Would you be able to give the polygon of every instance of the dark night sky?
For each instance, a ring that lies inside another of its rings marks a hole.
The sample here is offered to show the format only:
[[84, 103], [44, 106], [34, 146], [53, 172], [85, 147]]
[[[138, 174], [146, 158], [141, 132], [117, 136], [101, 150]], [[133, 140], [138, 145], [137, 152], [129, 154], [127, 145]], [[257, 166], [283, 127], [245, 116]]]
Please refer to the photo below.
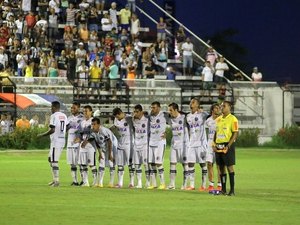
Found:
[[[263, 75], [264, 81], [277, 81], [282, 82], [287, 81], [295, 83], [300, 83], [300, 75], [298, 75], [298, 66], [297, 59], [300, 52], [300, 15], [299, 11], [300, 5], [300, 0], [236, 0], [229, 0], [225, 1], [221, 0], [208, 1], [198, 0], [174, 0], [176, 3], [176, 18], [201, 38], [204, 38], [227, 28], [233, 28], [239, 31], [234, 40], [247, 49], [248, 53], [245, 61], [250, 63], [247, 68], [241, 68], [245, 73], [249, 75], [253, 66], [258, 66]], [[145, 0], [143, 5], [147, 8], [151, 8], [150, 12], [158, 17], [162, 13]], [[162, 6], [164, 0], [154, 0]], [[230, 55], [225, 55], [230, 61]]]
[[[205, 37], [223, 29], [232, 28], [239, 30], [235, 40], [248, 50], [247, 62], [249, 62], [249, 67], [258, 66], [262, 73], [265, 81], [278, 81], [282, 82], [287, 80], [291, 82], [296, 82], [300, 83], [300, 75], [298, 75], [298, 64], [297, 59], [300, 52], [300, 15], [299, 11], [300, 5], [300, 1], [296, 0], [285, 0], [287, 1], [277, 0], [270, 1], [264, 0], [231, 0], [227, 1], [219, 0], [212, 1], [192, 0], [176, 0], [176, 18], [201, 37]], [[251, 73], [248, 68], [246, 74]], [[230, 56], [226, 56], [230, 61]]]

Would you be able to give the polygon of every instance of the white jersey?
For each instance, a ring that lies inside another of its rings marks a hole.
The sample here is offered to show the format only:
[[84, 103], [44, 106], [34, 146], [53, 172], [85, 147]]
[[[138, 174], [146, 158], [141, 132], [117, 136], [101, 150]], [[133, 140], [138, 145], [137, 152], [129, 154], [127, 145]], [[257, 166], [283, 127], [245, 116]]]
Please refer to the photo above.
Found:
[[129, 144], [131, 146], [132, 146], [133, 140], [133, 131], [132, 118], [128, 116], [127, 116], [122, 119], [123, 120], [117, 120], [119, 119], [115, 118], [114, 123], [115, 127], [117, 127], [118, 131], [120, 136], [118, 140], [118, 148], [122, 148], [120, 149], [127, 148]]
[[141, 119], [133, 119], [134, 132], [135, 136], [135, 146], [143, 146], [148, 145], [149, 133], [149, 120], [147, 117], [143, 116], [142, 117]]
[[81, 122], [79, 128], [80, 133], [82, 138], [82, 140], [84, 140], [90, 135], [91, 131], [91, 126], [93, 117], [89, 118], [88, 120], [84, 118]]
[[79, 115], [72, 115], [68, 117], [68, 128], [69, 126], [68, 135], [67, 147], [78, 147], [79, 145], [79, 143], [74, 143], [74, 141], [78, 132], [79, 132], [79, 128], [81, 123], [84, 118], [82, 114], [77, 114]]
[[179, 114], [178, 117], [174, 118], [171, 118], [172, 139], [171, 143], [173, 149], [174, 148], [181, 148], [188, 144], [189, 141], [187, 124], [185, 115], [181, 114]]
[[118, 144], [117, 138], [115, 136], [110, 129], [109, 129], [105, 127], [101, 126], [101, 127], [98, 133], [93, 132], [90, 137], [94, 139], [96, 143], [101, 149], [104, 152], [106, 152], [108, 148], [107, 142], [109, 141], [107, 140], [111, 140], [112, 144], [112, 151], [117, 148]]
[[50, 122], [49, 127], [51, 128], [55, 128], [55, 132], [50, 135], [50, 140], [52, 145], [57, 146], [55, 145], [63, 146], [65, 145], [66, 129], [67, 121], [67, 117], [64, 113], [60, 112], [54, 112], [50, 117]]
[[210, 147], [212, 142], [213, 142], [215, 133], [216, 131], [216, 122], [213, 118], [212, 116], [208, 118], [205, 123], [205, 127], [208, 128], [208, 143]]
[[194, 112], [196, 113], [191, 113], [187, 115], [187, 122], [189, 127], [190, 139], [190, 147], [197, 147], [206, 146], [207, 144], [207, 140], [204, 123], [208, 114], [204, 112]]
[[1, 124], [1, 130], [0, 128], [1, 131], [2, 136], [3, 135], [9, 133], [10, 131], [10, 126], [9, 121], [5, 120], [2, 120], [0, 124]]
[[149, 146], [158, 146], [161, 141], [164, 140], [165, 142], [164, 135], [165, 137], [166, 125], [166, 120], [165, 115], [163, 112], [159, 112], [158, 115], [155, 116], [151, 115], [150, 118], [150, 133]]

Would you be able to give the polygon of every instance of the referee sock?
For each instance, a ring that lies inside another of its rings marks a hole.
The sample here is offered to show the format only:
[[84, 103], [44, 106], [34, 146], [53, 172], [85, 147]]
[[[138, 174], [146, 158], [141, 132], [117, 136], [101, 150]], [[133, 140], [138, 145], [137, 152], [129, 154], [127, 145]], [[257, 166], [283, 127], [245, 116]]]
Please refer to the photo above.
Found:
[[52, 167], [53, 181], [55, 182], [59, 182], [59, 170], [58, 163], [52, 163]]
[[171, 187], [175, 187], [175, 182], [177, 170], [176, 172], [176, 165], [172, 164], [170, 166], [170, 185]]
[[165, 184], [164, 175], [164, 169], [162, 165], [161, 165], [157, 168], [158, 170], [160, 180], [160, 184], [163, 185]]
[[194, 167], [189, 167], [189, 173], [190, 183], [190, 187], [194, 188], [195, 186], [195, 171]]
[[73, 180], [74, 183], [78, 183], [77, 176], [77, 167], [75, 165], [71, 165], [71, 176]]
[[103, 185], [103, 181], [105, 170], [105, 168], [103, 167], [99, 167], [98, 170], [99, 183], [97, 184], [102, 185]]
[[207, 173], [207, 166], [203, 166], [202, 169], [202, 187], [206, 188]]
[[230, 192], [234, 193], [235, 179], [235, 173], [234, 172], [230, 172], [229, 174], [230, 186]]
[[226, 186], [227, 174], [226, 173], [224, 174], [219, 175], [221, 176], [221, 178], [222, 192], [225, 193], [226, 193]]
[[113, 185], [114, 183], [115, 169], [115, 168], [116, 167], [111, 166], [113, 167], [110, 167], [110, 183], [108, 184]]

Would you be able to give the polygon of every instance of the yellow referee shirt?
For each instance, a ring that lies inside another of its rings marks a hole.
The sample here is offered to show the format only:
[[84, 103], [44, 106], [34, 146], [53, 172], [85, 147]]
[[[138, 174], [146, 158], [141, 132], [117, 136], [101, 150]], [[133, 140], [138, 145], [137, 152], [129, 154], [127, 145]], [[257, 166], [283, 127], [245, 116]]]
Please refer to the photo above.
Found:
[[223, 116], [219, 116], [216, 120], [216, 144], [227, 143], [229, 142], [233, 132], [238, 132], [238, 122], [237, 118], [233, 115], [232, 114], [228, 114], [224, 119]]

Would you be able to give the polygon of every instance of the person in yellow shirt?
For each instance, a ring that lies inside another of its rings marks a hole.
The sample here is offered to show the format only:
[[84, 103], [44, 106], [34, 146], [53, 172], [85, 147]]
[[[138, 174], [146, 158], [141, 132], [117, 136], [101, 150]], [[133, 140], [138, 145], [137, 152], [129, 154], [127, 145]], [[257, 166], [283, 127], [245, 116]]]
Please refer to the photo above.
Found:
[[225, 166], [229, 174], [230, 184], [230, 190], [227, 196], [232, 196], [236, 194], [234, 189], [235, 185], [235, 180], [234, 176], [235, 176], [234, 170], [235, 160], [235, 142], [237, 138], [238, 134], [238, 121], [236, 117], [231, 114], [231, 110], [232, 106], [229, 101], [224, 101], [221, 105], [222, 115], [216, 119], [216, 131], [213, 144], [212, 145], [213, 149], [216, 153], [216, 162], [220, 170], [220, 174], [222, 187], [222, 193], [226, 195], [226, 180], [227, 176]]
[[90, 78], [91, 95], [94, 95], [95, 90], [97, 90], [98, 97], [100, 96], [101, 82], [102, 71], [100, 67], [97, 65], [97, 61], [95, 59], [92, 63], [92, 66], [90, 68], [90, 75], [89, 80]]
[[129, 29], [130, 20], [131, 16], [131, 12], [129, 8], [129, 4], [126, 4], [125, 8], [124, 8], [120, 10], [120, 15], [119, 13], [120, 20], [121, 30], [124, 29], [128, 31]]

